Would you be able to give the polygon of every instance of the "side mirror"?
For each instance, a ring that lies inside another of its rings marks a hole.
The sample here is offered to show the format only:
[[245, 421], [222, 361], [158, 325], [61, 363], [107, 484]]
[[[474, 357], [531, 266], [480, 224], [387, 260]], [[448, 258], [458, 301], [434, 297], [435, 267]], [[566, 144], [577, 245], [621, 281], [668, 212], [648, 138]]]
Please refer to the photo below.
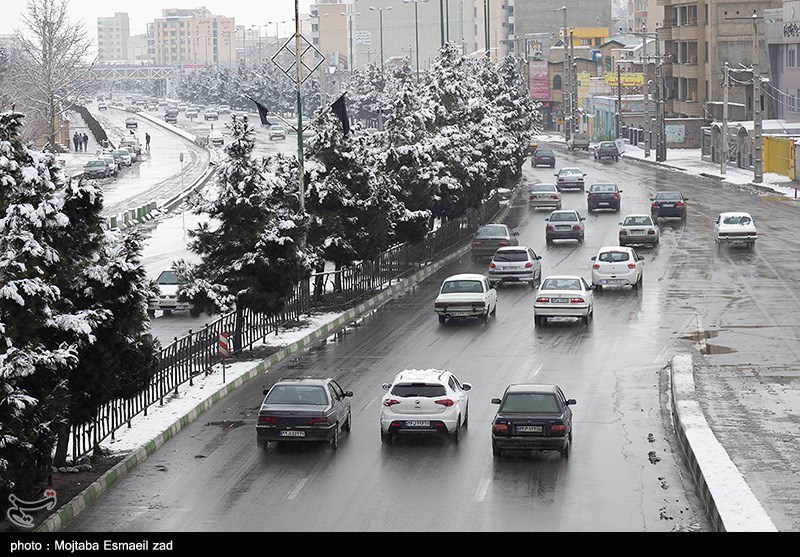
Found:
[[269, 391], [268, 389], [264, 389], [262, 393], [265, 397], [267, 395]]
[[618, 190], [617, 194], [618, 193], [622, 193], [624, 191], [622, 190]]
[[548, 218], [550, 217], [544, 219], [547, 223], [550, 219]]
[[623, 222], [619, 222], [619, 225], [623, 225]]
[[596, 260], [596, 256], [592, 256], [591, 259], [593, 261], [595, 261]]
[[472, 387], [471, 383], [462, 383], [461, 385], [463, 390], [465, 391], [469, 391]]
[[567, 405], [576, 405], [576, 400], [574, 399], [567, 399], [566, 402]]
[[498, 404], [498, 406], [501, 402], [501, 399], [499, 398], [492, 398], [491, 401], [492, 404]]
[[588, 174], [587, 173], [583, 173], [583, 175], [585, 178]]
[[353, 396], [353, 392], [351, 391], [344, 391], [344, 396], [347, 397], [351, 397]]
[[553, 175], [557, 177], [559, 175], [557, 173]]
[[644, 256], [639, 255], [638, 258], [639, 261], [644, 261], [645, 257], [644, 259]]
[[513, 232], [513, 236], [519, 236], [519, 232], [515, 232], [517, 231]]
[[542, 256], [536, 256], [535, 259], [537, 260], [541, 260], [542, 258]]
[[387, 383], [383, 383], [381, 387], [382, 387], [383, 390], [389, 390], [391, 386], [391, 384]]

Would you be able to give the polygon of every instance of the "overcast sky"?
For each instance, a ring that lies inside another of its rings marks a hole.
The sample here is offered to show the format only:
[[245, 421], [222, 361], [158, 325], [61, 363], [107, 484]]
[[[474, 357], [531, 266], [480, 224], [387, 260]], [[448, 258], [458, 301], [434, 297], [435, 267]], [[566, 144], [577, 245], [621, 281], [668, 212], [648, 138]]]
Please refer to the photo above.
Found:
[[[95, 0], [68, 0], [69, 11], [71, 21], [82, 21], [90, 38], [96, 39], [97, 17], [112, 17], [116, 11], [129, 13], [131, 34], [143, 34], [146, 29], [146, 23], [160, 17], [163, 8], [192, 8], [204, 6], [214, 14], [236, 18], [236, 25], [264, 25], [268, 22], [294, 21], [295, 0], [143, 0], [99, 2]], [[9, 34], [22, 27], [21, 16], [25, 11], [29, 0], [3, 0], [3, 12], [7, 16], [0, 19], [0, 34]], [[308, 12], [311, 0], [300, 0], [300, 12]], [[287, 32], [292, 26], [288, 23], [280, 26], [281, 33]], [[270, 24], [270, 32], [274, 33], [275, 26]]]

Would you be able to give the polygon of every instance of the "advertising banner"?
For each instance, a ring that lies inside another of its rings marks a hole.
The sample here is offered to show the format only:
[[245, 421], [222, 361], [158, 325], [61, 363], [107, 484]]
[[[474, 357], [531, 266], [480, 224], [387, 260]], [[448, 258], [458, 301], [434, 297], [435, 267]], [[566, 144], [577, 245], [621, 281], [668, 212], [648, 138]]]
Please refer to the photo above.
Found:
[[547, 61], [529, 61], [529, 85], [531, 98], [535, 100], [550, 100], [550, 95], [548, 69], [548, 65]]

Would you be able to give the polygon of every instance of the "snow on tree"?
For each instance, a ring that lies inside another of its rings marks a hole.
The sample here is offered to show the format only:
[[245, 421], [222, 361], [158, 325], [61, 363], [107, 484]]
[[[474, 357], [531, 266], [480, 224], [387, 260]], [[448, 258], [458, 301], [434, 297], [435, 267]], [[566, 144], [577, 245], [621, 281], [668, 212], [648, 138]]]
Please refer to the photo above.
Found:
[[300, 280], [308, 277], [314, 261], [303, 248], [306, 220], [300, 211], [296, 196], [297, 186], [285, 164], [280, 175], [270, 174], [271, 159], [253, 159], [255, 131], [246, 121], [234, 117], [232, 127], [232, 138], [226, 148], [227, 158], [218, 171], [218, 192], [215, 198], [201, 201], [194, 210], [198, 213], [207, 213], [210, 219], [190, 232], [190, 249], [201, 257], [201, 263], [194, 265], [179, 260], [174, 269], [189, 281], [179, 295], [193, 301], [193, 313], [237, 310], [237, 327], [234, 333], [234, 346], [239, 346], [237, 337], [241, 330], [242, 311], [246, 309], [274, 315], [281, 311]]

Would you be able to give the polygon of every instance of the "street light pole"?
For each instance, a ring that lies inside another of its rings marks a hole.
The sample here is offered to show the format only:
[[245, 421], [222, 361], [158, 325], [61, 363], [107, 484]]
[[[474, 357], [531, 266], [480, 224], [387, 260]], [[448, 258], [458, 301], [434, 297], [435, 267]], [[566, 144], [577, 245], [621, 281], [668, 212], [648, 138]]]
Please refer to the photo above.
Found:
[[[382, 8], [370, 6], [369, 9], [372, 11], [379, 11], [379, 25], [380, 47], [380, 59], [381, 81], [381, 91], [383, 92], [385, 85], [385, 79], [384, 68], [385, 64], [383, 34], [383, 12], [386, 10], [391, 10], [393, 6], [382, 7]], [[379, 119], [379, 130], [383, 131], [383, 108], [379, 107], [378, 115]]]
[[415, 37], [416, 59], [416, 79], [418, 83], [419, 81], [420, 66], [419, 61], [419, 43], [418, 6], [419, 2], [426, 2], [429, 0], [403, 0], [404, 3], [413, 3], [415, 11]]
[[571, 136], [570, 127], [567, 123], [568, 116], [572, 111], [569, 101], [571, 93], [570, 78], [571, 70], [571, 66], [568, 53], [567, 38], [567, 9], [566, 5], [554, 11], [563, 11], [564, 15], [563, 22], [563, 35], [564, 61], [562, 87], [562, 99], [564, 119], [564, 127], [565, 141], [569, 141]]
[[753, 80], [754, 82], [753, 97], [754, 141], [754, 183], [762, 183], [763, 179], [762, 154], [762, 126], [761, 103], [761, 77], [758, 71], [758, 43], [757, 26], [758, 18], [755, 8], [752, 15], [753, 29]]
[[353, 12], [352, 9], [353, 4], [348, 4], [346, 12], [340, 12], [340, 14], [348, 18], [348, 42], [349, 46], [348, 63], [349, 70], [351, 73], [355, 68], [355, 51], [353, 41], [353, 18], [358, 15], [360, 15], [360, 12]]

